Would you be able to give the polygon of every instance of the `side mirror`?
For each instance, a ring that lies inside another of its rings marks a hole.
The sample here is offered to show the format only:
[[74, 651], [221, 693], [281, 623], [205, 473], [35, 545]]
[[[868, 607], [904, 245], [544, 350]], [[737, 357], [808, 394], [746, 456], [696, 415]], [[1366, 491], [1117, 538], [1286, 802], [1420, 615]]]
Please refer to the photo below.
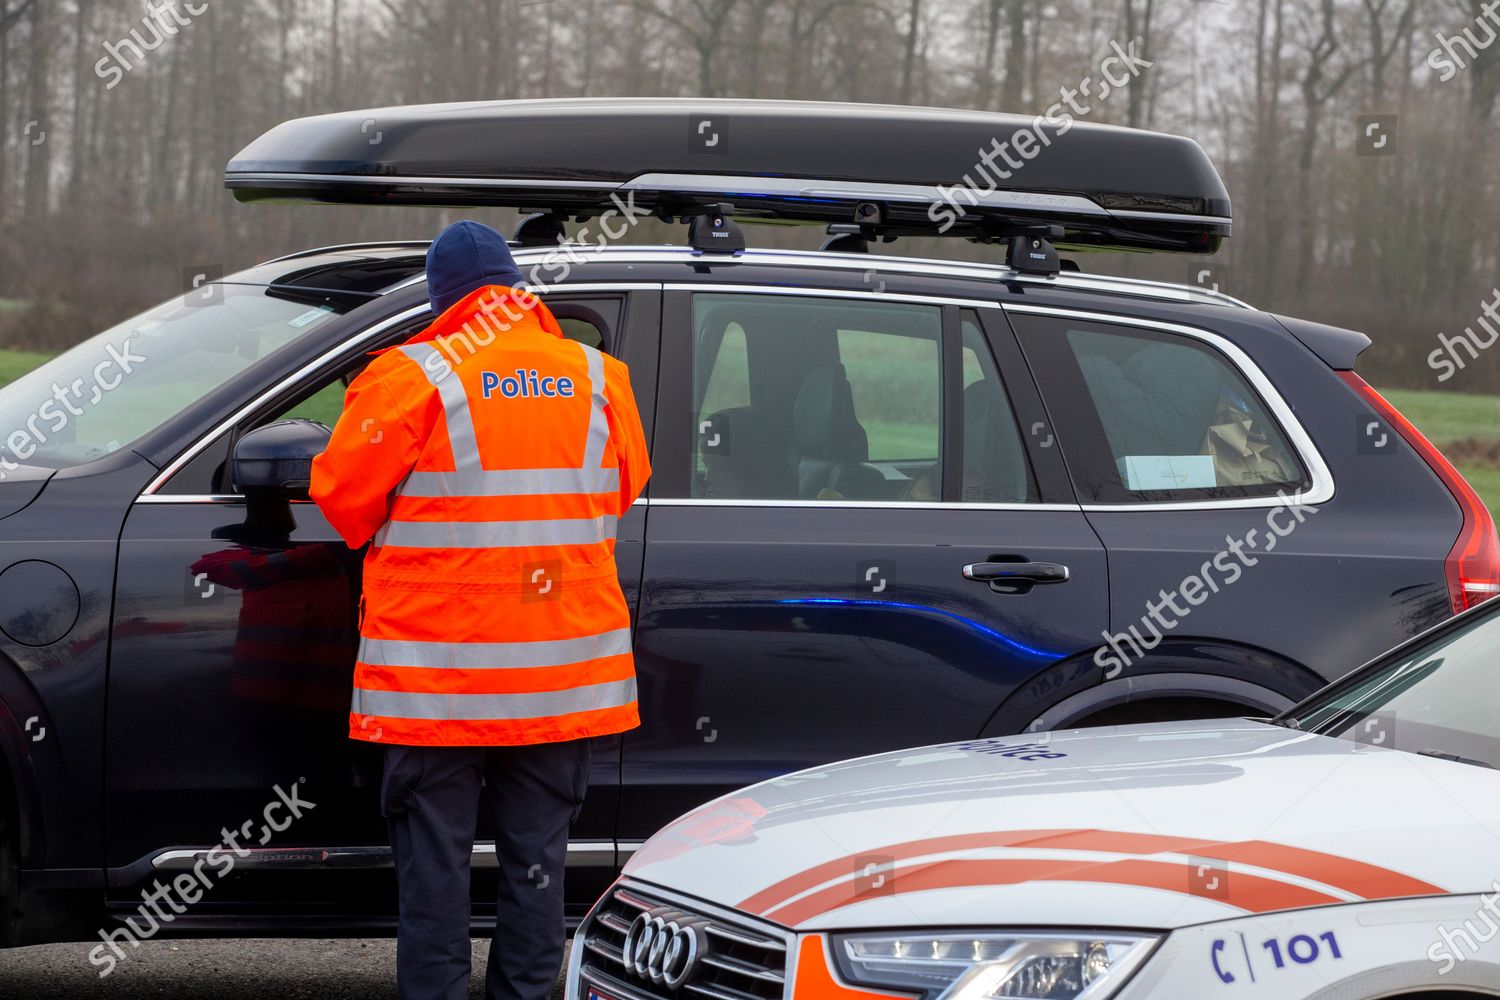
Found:
[[289, 499], [306, 499], [309, 494], [312, 460], [326, 449], [332, 430], [319, 422], [302, 419], [275, 421], [244, 435], [235, 446], [230, 465], [230, 478], [233, 488], [247, 495], [271, 495]]

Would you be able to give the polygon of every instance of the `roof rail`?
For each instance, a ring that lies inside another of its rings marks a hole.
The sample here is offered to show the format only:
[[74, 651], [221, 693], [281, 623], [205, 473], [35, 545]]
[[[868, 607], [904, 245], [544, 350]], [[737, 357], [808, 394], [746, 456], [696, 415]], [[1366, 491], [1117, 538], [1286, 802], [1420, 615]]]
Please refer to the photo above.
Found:
[[[734, 258], [735, 265], [788, 266], [817, 266], [852, 270], [979, 279], [1065, 288], [1071, 290], [1130, 295], [1177, 302], [1219, 305], [1244, 310], [1255, 310], [1253, 306], [1219, 291], [1185, 284], [1066, 271], [1049, 277], [1025, 274], [1007, 266], [980, 262], [939, 260], [824, 251], [748, 249]], [[573, 245], [581, 256], [627, 263], [669, 263], [686, 260], [702, 263], [704, 258], [687, 246], [638, 246], [604, 247]], [[551, 248], [515, 248], [513, 252], [518, 265], [536, 264], [555, 251]], [[386, 289], [388, 293], [425, 282], [425, 274], [416, 274]]]
[[431, 242], [430, 238], [421, 240], [396, 240], [361, 242], [333, 245], [304, 250], [270, 259], [261, 263], [266, 264], [278, 263], [328, 253], [365, 249], [394, 248], [408, 247], [425, 249]]

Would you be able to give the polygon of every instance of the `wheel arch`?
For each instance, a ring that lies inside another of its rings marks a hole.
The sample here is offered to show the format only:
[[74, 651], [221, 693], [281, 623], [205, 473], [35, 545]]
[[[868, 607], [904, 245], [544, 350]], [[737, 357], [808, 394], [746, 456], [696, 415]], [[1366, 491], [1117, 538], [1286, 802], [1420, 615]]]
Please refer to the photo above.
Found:
[[1110, 678], [1095, 661], [1092, 649], [1048, 667], [1018, 687], [992, 714], [979, 735], [998, 736], [1070, 726], [1099, 712], [1135, 703], [1154, 704], [1188, 696], [1242, 705], [1249, 711], [1275, 715], [1326, 684], [1316, 673], [1301, 664], [1264, 649], [1207, 638], [1169, 638], [1147, 656]]

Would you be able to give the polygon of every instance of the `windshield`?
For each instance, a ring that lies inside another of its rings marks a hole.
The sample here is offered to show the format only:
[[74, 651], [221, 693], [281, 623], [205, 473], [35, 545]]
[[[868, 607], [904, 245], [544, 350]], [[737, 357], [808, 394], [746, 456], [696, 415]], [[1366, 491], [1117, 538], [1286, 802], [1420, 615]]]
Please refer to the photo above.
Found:
[[296, 299], [258, 286], [212, 285], [169, 302], [87, 340], [0, 390], [0, 468], [15, 468], [18, 464], [57, 469], [80, 465], [130, 445], [261, 360], [323, 324], [344, 307]]
[[1289, 712], [1284, 719], [1308, 731], [1374, 745], [1500, 768], [1500, 641], [1500, 615], [1494, 612], [1476, 617], [1462, 627], [1418, 648], [1415, 652], [1372, 671], [1350, 684]]

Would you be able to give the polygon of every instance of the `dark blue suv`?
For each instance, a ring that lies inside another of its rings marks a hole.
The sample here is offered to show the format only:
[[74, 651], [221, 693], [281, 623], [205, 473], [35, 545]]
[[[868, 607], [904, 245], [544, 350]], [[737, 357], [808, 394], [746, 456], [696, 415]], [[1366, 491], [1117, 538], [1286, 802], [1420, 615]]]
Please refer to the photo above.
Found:
[[[596, 746], [591, 790], [570, 851], [570, 893], [580, 916], [636, 844], [683, 810], [746, 783], [828, 761], [926, 743], [1069, 726], [1279, 711], [1390, 646], [1498, 589], [1500, 565], [1491, 516], [1449, 464], [1352, 371], [1364, 335], [1272, 315], [1201, 288], [863, 252], [571, 247], [571, 267], [543, 295], [567, 331], [629, 364], [657, 474], [619, 532], [619, 572], [633, 608], [644, 726]], [[377, 801], [379, 750], [345, 738], [363, 555], [342, 545], [298, 482], [243, 492], [272, 422], [337, 419], [343, 390], [377, 348], [405, 340], [429, 322], [420, 243], [310, 250], [212, 282], [82, 344], [0, 392], [7, 442], [0, 473], [0, 938], [11, 944], [107, 934], [159, 880], [202, 879], [202, 899], [162, 923], [161, 934], [368, 932], [393, 927], [392, 874]], [[516, 250], [525, 268], [556, 264], [557, 246]], [[493, 892], [476, 848], [478, 922]], [[864, 221], [852, 235], [882, 239], [880, 224]]]

